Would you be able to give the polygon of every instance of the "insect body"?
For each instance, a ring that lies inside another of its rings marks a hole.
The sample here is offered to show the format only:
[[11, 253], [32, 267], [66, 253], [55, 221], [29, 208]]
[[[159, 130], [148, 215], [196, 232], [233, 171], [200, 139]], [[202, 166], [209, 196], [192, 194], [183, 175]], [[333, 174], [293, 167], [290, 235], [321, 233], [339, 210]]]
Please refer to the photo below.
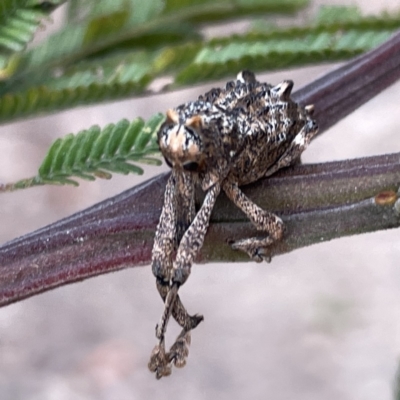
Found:
[[[167, 184], [162, 212], [156, 233], [152, 256], [152, 269], [157, 281], [157, 287], [165, 304], [164, 312], [155, 332], [160, 343], [153, 350], [148, 368], [159, 378], [170, 374], [172, 364], [178, 367], [185, 366], [191, 332], [204, 318], [199, 315], [189, 316], [178, 295], [179, 287], [184, 284], [190, 273], [192, 263], [202, 246], [213, 207], [221, 189], [248, 217], [257, 229], [264, 232], [264, 237], [245, 238], [233, 243], [232, 248], [244, 251], [255, 261], [269, 260], [268, 246], [283, 236], [283, 223], [279, 217], [257, 206], [242, 193], [239, 186], [270, 175], [298, 159], [318, 130], [317, 124], [311, 117], [313, 106], [301, 107], [290, 98], [293, 81], [284, 81], [276, 86], [258, 82], [252, 72], [242, 71], [235, 81], [228, 82], [225, 88], [213, 89], [195, 101], [184, 104], [167, 112], [167, 119], [158, 132], [159, 147], [167, 163], [172, 169], [172, 174]], [[169, 352], [165, 352], [165, 332], [171, 314], [183, 329]], [[199, 183], [206, 194], [203, 204], [196, 215], [194, 208], [194, 185]]]

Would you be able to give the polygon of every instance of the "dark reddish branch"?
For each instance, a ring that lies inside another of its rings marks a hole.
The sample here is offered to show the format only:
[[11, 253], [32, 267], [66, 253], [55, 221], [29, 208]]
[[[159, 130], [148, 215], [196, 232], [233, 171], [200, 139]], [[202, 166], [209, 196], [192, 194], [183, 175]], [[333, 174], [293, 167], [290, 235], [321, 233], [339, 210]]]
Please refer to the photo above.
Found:
[[[149, 264], [154, 231], [162, 205], [162, 199], [167, 175], [161, 175], [77, 214], [10, 242], [0, 247], [0, 305], [5, 305], [53, 288], [104, 273], [131, 266]], [[399, 219], [392, 204], [377, 205], [373, 200], [374, 196], [385, 190], [396, 191], [400, 184], [400, 154], [384, 156], [318, 165], [300, 165], [245, 188], [246, 193], [261, 206], [283, 214], [287, 228], [284, 240], [272, 249], [274, 254], [279, 254], [320, 241], [351, 234], [399, 226]], [[315, 104], [317, 119], [323, 131], [386, 88], [400, 77], [400, 33], [379, 48], [358, 58], [298, 91], [293, 97], [305, 104]], [[230, 250], [227, 241], [248, 234], [253, 228], [222, 195], [216, 206], [209, 232], [199, 261], [223, 261], [243, 259], [241, 254]]]
[[346, 116], [388, 87], [400, 78], [400, 31], [393, 37], [376, 49], [356, 58], [297, 91], [293, 97], [303, 104], [315, 104], [315, 115], [320, 127], [320, 133], [325, 131]]

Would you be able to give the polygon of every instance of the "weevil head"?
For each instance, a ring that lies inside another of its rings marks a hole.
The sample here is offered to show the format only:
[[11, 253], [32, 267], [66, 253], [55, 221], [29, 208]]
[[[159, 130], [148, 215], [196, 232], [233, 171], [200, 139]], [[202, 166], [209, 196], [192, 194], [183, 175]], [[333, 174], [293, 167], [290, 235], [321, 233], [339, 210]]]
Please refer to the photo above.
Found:
[[172, 168], [176, 168], [183, 169], [187, 171], [198, 172], [201, 170], [204, 163], [202, 132], [201, 134], [202, 124], [202, 118], [198, 115], [193, 116], [183, 121], [179, 118], [179, 114], [174, 110], [167, 110], [167, 118], [165, 122], [162, 126], [158, 134], [158, 140], [159, 146], [167, 164]]

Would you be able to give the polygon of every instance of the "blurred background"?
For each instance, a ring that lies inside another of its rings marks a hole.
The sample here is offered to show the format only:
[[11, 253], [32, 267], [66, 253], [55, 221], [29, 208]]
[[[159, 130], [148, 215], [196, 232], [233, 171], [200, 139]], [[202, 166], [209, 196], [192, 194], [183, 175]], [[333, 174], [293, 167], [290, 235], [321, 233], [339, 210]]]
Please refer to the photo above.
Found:
[[[175, 369], [169, 378], [158, 381], [147, 370], [148, 359], [155, 342], [154, 329], [163, 309], [150, 268], [133, 268], [91, 279], [52, 291], [0, 309], [0, 399], [59, 400], [76, 399], [212, 399], [332, 399], [393, 400], [394, 381], [400, 357], [400, 245], [400, 230], [391, 230], [332, 241], [300, 250], [274, 259], [271, 264], [212, 264], [193, 266], [191, 277], [182, 289], [182, 297], [190, 312], [204, 314], [206, 320], [194, 331], [188, 364], [182, 371]], [[10, 182], [32, 175], [40, 164], [50, 143], [56, 138], [88, 127], [140, 116], [146, 118], [157, 112], [195, 98], [209, 88], [223, 82], [157, 96], [83, 108], [0, 127], [0, 182]], [[40, 187], [2, 195], [0, 201], [0, 244], [32, 231], [114, 195], [164, 171], [165, 167], [146, 167], [144, 176], [114, 176], [111, 181], [82, 182], [79, 187]], [[400, 151], [399, 132], [400, 84], [396, 84], [374, 99], [313, 142], [302, 158], [305, 163], [345, 159]], [[275, 84], [286, 78], [294, 80], [296, 89], [333, 69], [335, 64], [259, 75], [258, 79]], [[351, 1], [369, 13], [399, 8], [399, 0]], [[63, 9], [56, 13], [51, 29], [63, 20]], [[343, 0], [319, 0], [313, 4], [344, 4]], [[172, 323], [168, 340], [173, 341], [179, 330]]]

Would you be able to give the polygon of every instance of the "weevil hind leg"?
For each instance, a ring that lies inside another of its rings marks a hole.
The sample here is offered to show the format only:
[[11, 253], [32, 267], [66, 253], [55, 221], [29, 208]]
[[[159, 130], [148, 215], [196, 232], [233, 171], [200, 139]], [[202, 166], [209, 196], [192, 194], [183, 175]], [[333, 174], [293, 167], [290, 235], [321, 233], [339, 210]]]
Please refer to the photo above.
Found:
[[231, 245], [233, 249], [245, 252], [256, 262], [267, 261], [269, 262], [271, 258], [268, 247], [276, 241], [281, 239], [283, 235], [283, 222], [279, 217], [272, 213], [262, 209], [245, 196], [243, 192], [239, 188], [236, 183], [228, 181], [223, 182], [223, 189], [231, 201], [243, 211], [257, 229], [268, 234], [266, 237], [254, 237], [242, 239], [234, 242]]
[[[282, 238], [284, 229], [282, 220], [274, 214], [260, 208], [243, 194], [236, 183], [228, 180], [223, 183], [223, 189], [227, 195], [248, 217], [256, 228], [261, 231], [268, 233], [268, 237], [255, 237], [242, 239], [232, 243], [232, 248], [246, 252], [253, 260], [260, 262], [264, 260], [269, 262], [271, 259], [268, 247], [273, 243]], [[266, 173], [266, 176], [270, 176], [281, 168], [291, 165], [294, 161], [298, 159], [318, 131], [318, 127], [315, 121], [309, 119], [304, 126], [295, 137], [286, 151], [272, 166]], [[312, 106], [308, 106], [307, 112], [312, 112]]]

